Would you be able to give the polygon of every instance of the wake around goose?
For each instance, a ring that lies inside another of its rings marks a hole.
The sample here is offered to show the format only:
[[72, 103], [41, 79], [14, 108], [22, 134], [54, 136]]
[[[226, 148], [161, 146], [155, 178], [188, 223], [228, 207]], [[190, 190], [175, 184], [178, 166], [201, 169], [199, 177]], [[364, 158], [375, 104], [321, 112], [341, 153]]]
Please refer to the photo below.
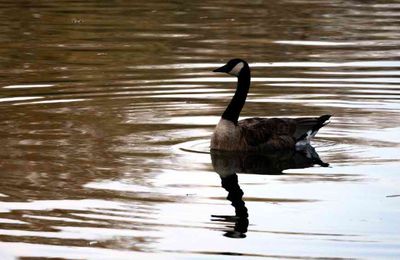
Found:
[[251, 77], [250, 70], [248, 63], [241, 59], [232, 59], [225, 65], [214, 70], [214, 72], [223, 72], [238, 77], [236, 92], [222, 115], [220, 120], [216, 127], [211, 139], [211, 150], [234, 151], [259, 152], [267, 151], [296, 149], [300, 150], [310, 144], [311, 138], [315, 136], [320, 128], [329, 123], [329, 119], [332, 115], [323, 115], [319, 117], [283, 118], [249, 118], [238, 121], [240, 113], [245, 103], [249, 89]]

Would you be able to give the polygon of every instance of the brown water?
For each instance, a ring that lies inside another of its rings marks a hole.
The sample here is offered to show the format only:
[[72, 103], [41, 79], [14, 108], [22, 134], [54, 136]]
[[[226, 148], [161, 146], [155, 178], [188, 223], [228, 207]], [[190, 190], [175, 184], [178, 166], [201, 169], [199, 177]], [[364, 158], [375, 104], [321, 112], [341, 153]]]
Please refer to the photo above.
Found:
[[[247, 1], [240, 4], [233, 1], [78, 1], [0, 1], [0, 8], [0, 228], [0, 259], [29, 258], [98, 259], [132, 259], [146, 257], [165, 259], [231, 259], [233, 255], [243, 258], [347, 258], [400, 259], [400, 253], [400, 84], [400, 3], [396, 1]], [[209, 138], [234, 89], [234, 78], [210, 72], [235, 56], [250, 61], [254, 82], [242, 116], [311, 116], [329, 113], [334, 115], [331, 124], [321, 130], [314, 144], [320, 156], [330, 167], [312, 167], [278, 162], [278, 167], [261, 166], [264, 174], [233, 174], [232, 169], [221, 169], [233, 175], [219, 177], [212, 166], [233, 165], [232, 158], [212, 158], [208, 152]]]

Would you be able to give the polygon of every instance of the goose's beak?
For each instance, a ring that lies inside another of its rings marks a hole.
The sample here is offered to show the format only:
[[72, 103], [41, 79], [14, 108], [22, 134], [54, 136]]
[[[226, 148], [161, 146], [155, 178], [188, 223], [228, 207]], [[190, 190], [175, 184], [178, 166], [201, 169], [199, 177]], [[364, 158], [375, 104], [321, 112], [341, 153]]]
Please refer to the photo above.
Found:
[[214, 70], [212, 71], [215, 72], [225, 72], [225, 73], [229, 72], [229, 68], [228, 70], [227, 65], [225, 65], [221, 67]]

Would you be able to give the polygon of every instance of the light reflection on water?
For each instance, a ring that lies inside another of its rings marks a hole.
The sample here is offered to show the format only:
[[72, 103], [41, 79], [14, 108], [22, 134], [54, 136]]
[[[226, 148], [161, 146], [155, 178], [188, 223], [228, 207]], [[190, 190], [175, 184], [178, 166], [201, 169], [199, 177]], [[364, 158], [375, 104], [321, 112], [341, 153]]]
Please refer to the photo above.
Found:
[[[153, 1], [149, 2], [45, 1], [35, 4], [12, 2], [0, 3], [0, 135], [2, 146], [0, 153], [0, 259], [10, 259], [21, 257], [92, 259], [130, 259], [134, 256], [166, 259], [251, 257], [284, 258], [399, 258], [399, 139], [399, 99], [398, 2], [375, 3], [307, 1], [287, 0], [264, 3], [260, 2], [232, 3], [204, 1], [200, 3]], [[331, 165], [327, 167], [294, 164], [278, 155], [273, 168], [257, 162], [271, 162], [267, 159], [224, 161], [222, 165], [235, 165], [226, 176], [215, 170], [208, 147], [210, 135], [233, 91], [235, 78], [215, 76], [211, 71], [233, 57], [248, 59], [252, 67], [253, 83], [242, 117], [265, 116], [307, 116], [333, 113], [332, 123], [321, 130], [314, 144], [321, 159]], [[259, 174], [243, 173], [258, 166]]]

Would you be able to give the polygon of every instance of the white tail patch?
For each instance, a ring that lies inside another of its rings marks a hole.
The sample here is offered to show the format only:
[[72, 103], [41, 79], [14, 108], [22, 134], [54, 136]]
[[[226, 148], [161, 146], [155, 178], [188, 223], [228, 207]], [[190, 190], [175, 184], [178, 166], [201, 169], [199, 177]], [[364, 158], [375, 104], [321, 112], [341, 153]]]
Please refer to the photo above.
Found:
[[228, 72], [230, 75], [239, 76], [239, 74], [241, 70], [244, 66], [244, 63], [243, 62], [239, 62], [239, 63], [234, 66], [236, 67], [233, 67], [231, 71]]
[[318, 131], [311, 132], [313, 131], [311, 130], [309, 130], [306, 134], [305, 138], [304, 138], [300, 140], [296, 143], [296, 149], [298, 150], [305, 149], [303, 148], [310, 144], [311, 138], [315, 136]]

